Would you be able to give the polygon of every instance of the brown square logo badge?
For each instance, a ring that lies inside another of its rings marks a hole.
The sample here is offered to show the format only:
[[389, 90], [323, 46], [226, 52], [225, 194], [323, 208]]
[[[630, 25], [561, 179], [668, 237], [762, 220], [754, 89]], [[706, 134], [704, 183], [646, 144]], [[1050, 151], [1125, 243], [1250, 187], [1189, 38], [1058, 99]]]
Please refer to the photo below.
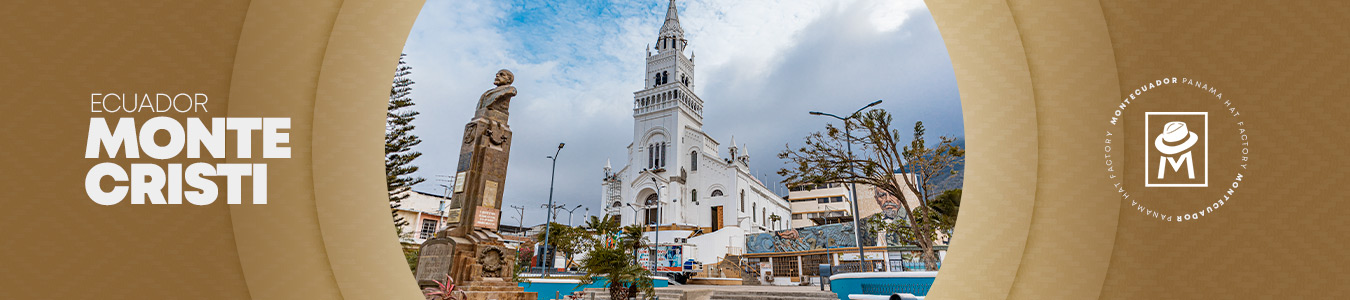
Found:
[[1208, 187], [1208, 112], [1145, 112], [1145, 135], [1146, 139], [1145, 150], [1145, 187]]

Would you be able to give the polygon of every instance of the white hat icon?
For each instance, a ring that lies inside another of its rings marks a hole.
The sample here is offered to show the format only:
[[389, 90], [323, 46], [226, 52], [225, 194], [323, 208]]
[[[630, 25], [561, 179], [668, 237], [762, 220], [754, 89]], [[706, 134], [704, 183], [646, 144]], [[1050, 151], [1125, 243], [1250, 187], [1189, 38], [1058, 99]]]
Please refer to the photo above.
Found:
[[[1163, 131], [1155, 140], [1155, 146], [1158, 151], [1166, 155], [1175, 154], [1187, 150], [1195, 144], [1198, 138], [1196, 133], [1189, 131], [1186, 122], [1174, 121], [1164, 124]], [[1186, 140], [1178, 145], [1168, 145], [1168, 143], [1175, 143], [1183, 139]]]

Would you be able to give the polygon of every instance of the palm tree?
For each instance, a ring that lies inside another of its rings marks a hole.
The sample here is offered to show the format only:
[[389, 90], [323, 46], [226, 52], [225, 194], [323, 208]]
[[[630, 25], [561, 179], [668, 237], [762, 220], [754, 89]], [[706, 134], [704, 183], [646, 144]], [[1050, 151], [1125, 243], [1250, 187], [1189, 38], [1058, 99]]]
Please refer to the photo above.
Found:
[[621, 229], [615, 219], [610, 215], [606, 215], [602, 218], [597, 216], [591, 216], [582, 227], [595, 234], [616, 232]]
[[[645, 294], [650, 295], [654, 293], [651, 277], [651, 272], [643, 268], [636, 262], [637, 252], [646, 242], [642, 234], [642, 227], [637, 225], [619, 227], [607, 217], [603, 219], [593, 217], [585, 226], [594, 232], [591, 242], [593, 247], [588, 256], [580, 262], [581, 267], [586, 273], [580, 285], [586, 285], [601, 277], [608, 279], [608, 289], [611, 300], [618, 300], [627, 299], [634, 296], [640, 291]], [[617, 233], [619, 237], [617, 242], [610, 245], [599, 244], [593, 236], [612, 236]]]
[[779, 226], [777, 226], [778, 223], [781, 219], [778, 215], [774, 214], [772, 214], [769, 218], [774, 225], [775, 229]]

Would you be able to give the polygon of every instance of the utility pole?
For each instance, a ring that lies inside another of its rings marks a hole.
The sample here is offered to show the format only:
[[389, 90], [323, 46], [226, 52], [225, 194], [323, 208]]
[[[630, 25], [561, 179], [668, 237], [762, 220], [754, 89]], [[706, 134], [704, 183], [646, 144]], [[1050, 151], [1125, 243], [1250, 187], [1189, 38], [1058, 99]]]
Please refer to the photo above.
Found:
[[438, 213], [439, 220], [438, 223], [438, 228], [433, 231], [438, 232], [442, 229], [448, 227], [446, 223], [446, 212], [449, 208], [451, 196], [451, 192], [455, 183], [455, 177], [447, 175], [436, 175], [437, 179], [436, 180], [444, 183], [439, 185], [445, 188], [445, 192], [439, 204]]

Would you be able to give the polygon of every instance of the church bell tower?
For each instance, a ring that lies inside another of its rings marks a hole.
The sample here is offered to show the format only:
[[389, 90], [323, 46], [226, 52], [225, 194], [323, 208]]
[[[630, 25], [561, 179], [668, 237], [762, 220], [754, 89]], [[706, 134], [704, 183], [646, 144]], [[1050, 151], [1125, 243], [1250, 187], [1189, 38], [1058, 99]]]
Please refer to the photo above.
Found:
[[689, 43], [681, 26], [675, 1], [671, 0], [653, 49], [647, 49], [644, 87], [634, 94], [634, 141], [631, 164], [639, 170], [668, 170], [676, 172], [667, 175], [677, 175], [681, 159], [689, 156], [679, 154], [696, 145], [680, 145], [686, 142], [679, 138], [689, 129], [702, 133], [702, 101], [694, 92], [694, 61], [684, 53]]

